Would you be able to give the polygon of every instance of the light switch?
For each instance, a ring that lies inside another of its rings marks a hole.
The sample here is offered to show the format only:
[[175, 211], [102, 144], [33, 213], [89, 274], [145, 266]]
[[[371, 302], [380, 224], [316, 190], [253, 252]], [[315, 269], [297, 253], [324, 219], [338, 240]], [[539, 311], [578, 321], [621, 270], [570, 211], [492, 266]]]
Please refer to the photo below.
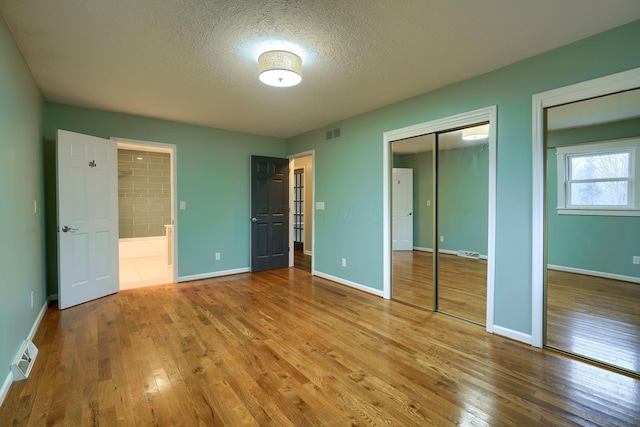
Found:
[[182, 210], [186, 210], [186, 201], [180, 201], [179, 204], [179, 209]]
[[316, 209], [319, 210], [324, 210], [325, 208], [325, 203], [323, 202], [316, 202]]

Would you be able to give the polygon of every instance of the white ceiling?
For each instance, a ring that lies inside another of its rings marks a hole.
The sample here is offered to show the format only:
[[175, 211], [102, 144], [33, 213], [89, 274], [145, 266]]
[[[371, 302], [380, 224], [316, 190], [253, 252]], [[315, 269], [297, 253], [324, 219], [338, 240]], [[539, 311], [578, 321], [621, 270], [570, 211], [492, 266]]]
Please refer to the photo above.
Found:
[[637, 89], [623, 92], [553, 107], [547, 110], [547, 130], [557, 130], [608, 123], [635, 118], [640, 118], [640, 89]]
[[[285, 0], [0, 0], [0, 8], [46, 100], [271, 136], [291, 137], [497, 68], [640, 18], [640, 0], [627, 0]], [[274, 88], [263, 85], [257, 78], [257, 56], [265, 50], [288, 47], [303, 58], [303, 82], [294, 88]]]

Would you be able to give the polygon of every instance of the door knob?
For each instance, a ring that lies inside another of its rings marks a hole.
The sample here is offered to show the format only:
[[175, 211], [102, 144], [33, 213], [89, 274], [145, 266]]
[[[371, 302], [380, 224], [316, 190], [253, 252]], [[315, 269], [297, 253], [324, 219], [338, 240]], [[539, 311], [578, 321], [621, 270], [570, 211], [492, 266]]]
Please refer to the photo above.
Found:
[[251, 221], [255, 223], [256, 222], [258, 221], [256, 217], [252, 217], [254, 218], [251, 218]]
[[63, 225], [62, 231], [65, 233], [69, 232], [74, 233], [79, 230], [76, 228], [69, 227], [65, 225], [64, 227]]

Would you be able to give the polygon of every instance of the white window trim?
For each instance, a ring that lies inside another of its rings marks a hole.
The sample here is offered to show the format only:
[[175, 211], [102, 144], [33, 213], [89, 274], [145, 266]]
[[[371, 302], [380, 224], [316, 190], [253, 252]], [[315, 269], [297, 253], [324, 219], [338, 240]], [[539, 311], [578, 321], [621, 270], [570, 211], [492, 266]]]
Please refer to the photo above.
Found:
[[[617, 216], [640, 216], [640, 176], [636, 175], [636, 163], [637, 157], [636, 150], [640, 148], [640, 137], [628, 138], [566, 146], [556, 146], [557, 166], [557, 214], [580, 215]], [[629, 185], [628, 206], [586, 206], [582, 207], [570, 205], [567, 199], [566, 174], [566, 156], [588, 154], [611, 153], [617, 151], [630, 153], [629, 166]]]

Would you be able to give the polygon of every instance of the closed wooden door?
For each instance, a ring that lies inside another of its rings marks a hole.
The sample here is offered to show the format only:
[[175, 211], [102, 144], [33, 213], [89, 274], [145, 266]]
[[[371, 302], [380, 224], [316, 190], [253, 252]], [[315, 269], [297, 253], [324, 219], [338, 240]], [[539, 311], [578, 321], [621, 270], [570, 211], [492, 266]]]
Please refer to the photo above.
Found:
[[251, 161], [251, 271], [255, 272], [272, 269], [288, 267], [289, 253], [289, 200], [288, 196], [289, 176], [289, 159], [257, 156], [252, 156]]

